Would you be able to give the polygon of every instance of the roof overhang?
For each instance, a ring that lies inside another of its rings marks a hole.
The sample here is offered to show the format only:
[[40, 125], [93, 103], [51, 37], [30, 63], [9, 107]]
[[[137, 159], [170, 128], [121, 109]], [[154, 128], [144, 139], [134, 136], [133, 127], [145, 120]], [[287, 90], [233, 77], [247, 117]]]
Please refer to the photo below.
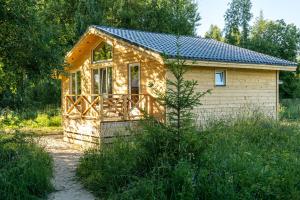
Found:
[[[206, 61], [202, 61], [188, 60], [184, 60], [184, 65], [189, 66], [207, 67], [222, 68], [231, 68], [250, 69], [270, 70], [283, 71], [291, 71], [293, 72], [297, 70], [297, 66], [282, 66], [274, 65], [254, 64], [236, 63], [228, 62], [224, 62]], [[176, 60], [174, 59], [169, 59], [166, 61], [170, 62], [174, 62]]]

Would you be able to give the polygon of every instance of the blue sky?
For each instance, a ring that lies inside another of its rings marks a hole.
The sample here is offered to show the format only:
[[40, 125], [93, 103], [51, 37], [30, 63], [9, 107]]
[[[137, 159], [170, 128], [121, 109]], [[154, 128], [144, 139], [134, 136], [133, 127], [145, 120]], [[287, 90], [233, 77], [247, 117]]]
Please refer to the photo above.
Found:
[[[263, 10], [265, 18], [273, 20], [280, 19], [284, 19], [288, 23], [293, 23], [300, 28], [300, 0], [252, 0], [253, 7], [252, 8], [252, 12], [254, 16], [251, 23], [259, 16], [260, 10]], [[197, 35], [203, 36], [208, 29], [211, 24], [217, 25], [223, 29], [224, 25], [224, 16], [225, 12], [228, 7], [228, 3], [232, 0], [196, 0], [199, 8], [199, 12], [202, 18], [200, 22], [201, 24], [197, 29]]]

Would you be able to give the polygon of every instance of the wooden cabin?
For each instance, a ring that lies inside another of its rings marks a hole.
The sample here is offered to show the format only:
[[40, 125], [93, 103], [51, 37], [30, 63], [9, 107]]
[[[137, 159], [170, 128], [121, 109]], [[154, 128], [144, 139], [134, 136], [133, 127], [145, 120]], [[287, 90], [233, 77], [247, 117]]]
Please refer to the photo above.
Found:
[[198, 80], [199, 85], [197, 90], [202, 91], [212, 88], [212, 93], [202, 99], [202, 105], [194, 109], [199, 124], [218, 118], [231, 117], [247, 110], [257, 110], [275, 118], [277, 117], [279, 101], [278, 93], [279, 89], [279, 71], [296, 71], [296, 63], [291, 62], [212, 40], [198, 37], [182, 36], [178, 37], [174, 35], [139, 31], [99, 26], [91, 26], [67, 55], [65, 61], [69, 64], [65, 69], [67, 75], [62, 77], [62, 104], [64, 140], [86, 146], [108, 141], [117, 135], [122, 134], [127, 127], [134, 126], [137, 120], [142, 119], [145, 112], [162, 121], [165, 120], [165, 108], [156, 101], [155, 95], [149, 85], [154, 82], [154, 87], [164, 93], [166, 86], [166, 79], [172, 78], [165, 64], [169, 59], [174, 59], [179, 54], [185, 61], [186, 66], [189, 70], [186, 75], [186, 79]]

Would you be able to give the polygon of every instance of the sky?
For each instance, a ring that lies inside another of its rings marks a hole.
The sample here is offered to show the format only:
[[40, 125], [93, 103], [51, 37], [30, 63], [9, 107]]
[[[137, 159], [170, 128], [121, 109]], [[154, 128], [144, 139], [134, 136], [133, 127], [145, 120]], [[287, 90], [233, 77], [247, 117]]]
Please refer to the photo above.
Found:
[[[284, 19], [288, 23], [293, 23], [300, 28], [300, 0], [252, 0], [252, 5], [253, 3], [252, 9], [253, 17], [251, 23], [253, 23], [258, 16], [261, 10], [264, 12], [264, 17], [271, 20]], [[232, 0], [196, 0], [199, 8], [199, 12], [201, 17], [200, 25], [197, 29], [197, 35], [202, 36], [208, 31], [211, 24], [218, 25], [222, 30], [224, 26], [224, 15], [228, 7], [228, 3]]]

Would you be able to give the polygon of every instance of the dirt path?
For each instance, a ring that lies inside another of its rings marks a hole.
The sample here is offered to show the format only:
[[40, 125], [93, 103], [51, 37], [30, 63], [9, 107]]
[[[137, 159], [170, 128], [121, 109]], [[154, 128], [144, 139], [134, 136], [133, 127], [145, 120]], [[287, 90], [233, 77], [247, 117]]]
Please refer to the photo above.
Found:
[[91, 193], [85, 190], [82, 186], [76, 179], [75, 172], [76, 174], [76, 169], [79, 159], [82, 155], [83, 152], [75, 148], [71, 145], [67, 143], [62, 140], [62, 136], [49, 136], [41, 138], [40, 142], [53, 157], [54, 161], [54, 173], [53, 184], [56, 191], [50, 194], [48, 197], [49, 200], [94, 200], [95, 198]]

